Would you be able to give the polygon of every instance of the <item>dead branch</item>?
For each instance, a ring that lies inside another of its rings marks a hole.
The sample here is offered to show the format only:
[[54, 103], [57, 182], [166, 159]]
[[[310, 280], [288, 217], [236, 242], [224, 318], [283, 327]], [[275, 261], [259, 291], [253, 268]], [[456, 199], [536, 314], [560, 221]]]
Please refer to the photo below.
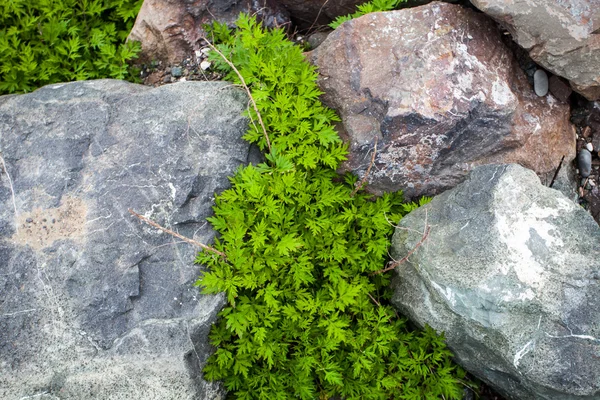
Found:
[[376, 275], [384, 273], [389, 271], [393, 269], [407, 261], [410, 256], [424, 243], [430, 233], [431, 227], [428, 223], [427, 209], [426, 211], [425, 224], [424, 231], [422, 232], [422, 236], [419, 242], [409, 251], [407, 255], [400, 260], [397, 261], [395, 260], [389, 262], [387, 267], [381, 270], [371, 273], [371, 275]]
[[15, 215], [15, 227], [17, 234], [18, 232], [18, 213], [16, 204], [14, 188], [13, 185], [12, 180], [9, 173], [5, 163], [4, 159], [0, 153], [0, 161], [2, 164], [3, 171], [4, 171], [8, 179], [9, 185], [11, 191], [12, 201], [14, 209]]
[[376, 136], [375, 141], [374, 148], [370, 163], [363, 177], [359, 183], [355, 188], [350, 195], [352, 197], [364, 186], [367, 180], [373, 165], [374, 165], [374, 162], [377, 150], [378, 139]]
[[239, 71], [231, 61], [210, 42], [207, 38], [200, 38], [206, 41], [207, 45], [221, 57], [234, 71], [236, 73], [249, 97], [254, 109], [256, 113], [264, 134], [269, 152], [271, 152], [271, 145], [270, 140], [263, 122], [261, 115], [249, 89], [243, 77]]
[[137, 213], [131, 209], [128, 209], [129, 212], [144, 222], [164, 232], [180, 239], [188, 243], [201, 248], [204, 250], [214, 253], [220, 256], [226, 260], [227, 258], [225, 254], [211, 247], [196, 241], [188, 238], [162, 226], [146, 217], [141, 215]]
[[552, 188], [553, 185], [561, 169], [565, 156], [563, 155], [561, 159], [553, 177], [550, 183], [549, 187]]

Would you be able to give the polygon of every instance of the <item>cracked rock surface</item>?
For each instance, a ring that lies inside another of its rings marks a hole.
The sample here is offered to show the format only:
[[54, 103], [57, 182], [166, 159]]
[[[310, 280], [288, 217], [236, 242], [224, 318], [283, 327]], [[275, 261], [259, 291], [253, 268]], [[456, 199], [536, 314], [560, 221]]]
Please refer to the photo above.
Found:
[[375, 193], [402, 190], [410, 198], [440, 193], [463, 181], [473, 166], [496, 163], [518, 163], [533, 170], [549, 182], [562, 157], [568, 163], [575, 158], [575, 132], [569, 121], [569, 106], [550, 95], [538, 98], [511, 51], [501, 41], [501, 33], [493, 22], [484, 15], [457, 5], [434, 2], [424, 6], [383, 13], [372, 13], [345, 23], [333, 32], [308, 58], [319, 68], [319, 84], [324, 93], [322, 101], [339, 112], [342, 119], [343, 134], [350, 147], [349, 159], [342, 167], [362, 177], [368, 168], [376, 139], [377, 147], [375, 162], [368, 179], [368, 190]]
[[433, 199], [431, 203], [418, 209], [402, 219], [392, 241], [392, 256], [399, 260], [412, 250], [421, 239], [425, 224], [431, 225], [430, 235], [408, 260], [394, 270], [392, 303], [419, 325], [428, 324], [438, 332], [445, 331], [447, 341], [459, 364], [492, 386], [508, 399], [540, 399], [555, 400], [600, 398], [600, 227], [587, 212], [556, 190], [543, 186], [534, 172], [515, 164], [479, 166], [473, 170], [465, 182]]
[[224, 297], [203, 295], [192, 285], [202, 269], [193, 263], [197, 249], [142, 223], [127, 212], [129, 208], [199, 242], [210, 243], [214, 234], [204, 219], [211, 214], [214, 193], [229, 187], [228, 176], [249, 159], [249, 145], [241, 139], [248, 123], [241, 115], [247, 104], [246, 94], [224, 82], [183, 82], [154, 89], [120, 81], [104, 80], [51, 85], [25, 95], [0, 97], [0, 149], [7, 171], [0, 165], [0, 399], [45, 395], [63, 399], [107, 398], [114, 399], [219, 399], [223, 394], [220, 388], [203, 380], [200, 371], [212, 349], [206, 336], [224, 302]]

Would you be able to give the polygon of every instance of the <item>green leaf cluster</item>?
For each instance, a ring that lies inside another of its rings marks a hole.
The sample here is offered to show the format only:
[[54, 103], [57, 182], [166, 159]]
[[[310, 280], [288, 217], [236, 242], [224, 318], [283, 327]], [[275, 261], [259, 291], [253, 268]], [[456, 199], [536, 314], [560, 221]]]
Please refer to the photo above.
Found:
[[136, 72], [127, 62], [136, 58], [141, 48], [139, 43], [125, 42], [143, 0], [1, 0], [0, 5], [0, 94], [26, 92], [47, 84], [66, 81], [105, 78], [136, 80]]
[[408, 0], [373, 0], [369, 2], [359, 5], [356, 12], [352, 14], [347, 15], [338, 17], [331, 23], [328, 25], [332, 28], [335, 29], [340, 25], [345, 22], [361, 16], [367, 14], [374, 12], [389, 11], [393, 10]]
[[[287, 40], [281, 30], [264, 31], [253, 18], [242, 15], [237, 22], [238, 30], [231, 32], [221, 24], [212, 26], [219, 50], [231, 60], [249, 86], [268, 132], [272, 147], [263, 164], [241, 167], [231, 179], [232, 187], [216, 197], [214, 216], [208, 219], [219, 235], [213, 246], [227, 255], [225, 259], [208, 252], [199, 253], [196, 262], [209, 268], [196, 283], [207, 293], [225, 292], [228, 303], [210, 332], [210, 340], [217, 348], [204, 369], [206, 379], [223, 381], [231, 396], [237, 399], [326, 399], [337, 396], [349, 399], [459, 399], [464, 372], [452, 363], [443, 339], [428, 328], [423, 331], [411, 331], [390, 305], [389, 274], [371, 275], [384, 267], [394, 223], [419, 204], [403, 204], [401, 194], [386, 194], [376, 199], [363, 192], [352, 194], [357, 178], [351, 175], [340, 177], [335, 170], [348, 152], [334, 130], [335, 114], [320, 103], [315, 69], [306, 63], [300, 49]], [[267, 145], [254, 110], [249, 110], [252, 123], [245, 138], [265, 150]], [[224, 61], [215, 55], [211, 60], [235, 83], [241, 82]]]

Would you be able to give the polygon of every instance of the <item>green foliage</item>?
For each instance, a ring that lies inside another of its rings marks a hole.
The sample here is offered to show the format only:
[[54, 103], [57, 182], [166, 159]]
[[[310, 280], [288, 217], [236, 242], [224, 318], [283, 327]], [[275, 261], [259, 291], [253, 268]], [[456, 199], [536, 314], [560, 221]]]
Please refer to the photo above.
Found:
[[[320, 103], [315, 70], [305, 62], [300, 49], [288, 41], [281, 30], [263, 31], [252, 18], [241, 15], [235, 34], [219, 24], [212, 27], [219, 49], [234, 63], [250, 87], [268, 131], [272, 147], [265, 163], [240, 168], [231, 180], [232, 188], [217, 196], [211, 223], [220, 235], [213, 246], [228, 256], [224, 259], [207, 252], [200, 253], [196, 261], [209, 267], [197, 283], [205, 293], [225, 292], [228, 301], [210, 335], [211, 342], [218, 348], [203, 371], [208, 380], [222, 380], [232, 396], [238, 399], [326, 399], [336, 396], [352, 399], [460, 399], [462, 391], [458, 381], [465, 373], [451, 362], [451, 354], [433, 330], [411, 331], [390, 305], [389, 274], [370, 275], [384, 266], [394, 223], [418, 204], [402, 204], [401, 194], [386, 194], [376, 200], [362, 191], [351, 197], [357, 178], [351, 175], [341, 178], [335, 171], [348, 152], [334, 130], [335, 114]], [[267, 145], [261, 127], [254, 123], [245, 137], [265, 150]], [[212, 55], [213, 64], [228, 74], [229, 81], [241, 82], [218, 55]], [[249, 114], [256, 123], [257, 114], [251, 109]]]
[[400, 6], [400, 4], [408, 0], [372, 0], [372, 1], [358, 6], [356, 12], [352, 14], [347, 15], [338, 17], [331, 23], [328, 25], [332, 28], [335, 29], [343, 23], [352, 19], [360, 17], [360, 16], [374, 12], [387, 11], [393, 10]]
[[50, 83], [101, 78], [136, 79], [135, 71], [126, 63], [136, 57], [140, 50], [139, 43], [124, 43], [143, 0], [1, 0], [0, 5], [0, 94], [26, 92]]

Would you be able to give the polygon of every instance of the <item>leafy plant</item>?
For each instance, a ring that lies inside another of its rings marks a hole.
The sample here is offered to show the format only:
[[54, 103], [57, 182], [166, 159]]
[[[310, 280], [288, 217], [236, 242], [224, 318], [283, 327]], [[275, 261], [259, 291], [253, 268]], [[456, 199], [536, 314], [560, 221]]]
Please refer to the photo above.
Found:
[[360, 17], [360, 16], [374, 12], [387, 11], [393, 10], [400, 6], [400, 4], [405, 2], [408, 0], [372, 0], [372, 1], [358, 6], [356, 12], [352, 14], [347, 15], [338, 17], [331, 23], [328, 25], [332, 28], [335, 29], [343, 23], [352, 19]]
[[[335, 171], [348, 152], [331, 125], [339, 118], [320, 103], [315, 69], [306, 63], [300, 49], [287, 40], [282, 30], [264, 31], [253, 18], [242, 15], [237, 22], [238, 30], [232, 33], [224, 25], [214, 24], [212, 30], [219, 49], [236, 67], [250, 88], [264, 122], [272, 146], [265, 163], [240, 168], [231, 180], [232, 187], [215, 198], [214, 217], [208, 219], [220, 235], [213, 246], [227, 257], [201, 252], [195, 261], [210, 267], [196, 283], [206, 293], [225, 292], [228, 301], [209, 337], [217, 348], [203, 371], [208, 380], [222, 380], [232, 396], [238, 399], [326, 399], [336, 396], [353, 399], [460, 399], [462, 391], [459, 382], [465, 373], [452, 362], [443, 340], [430, 329], [411, 331], [388, 303], [391, 293], [388, 288], [389, 274], [370, 275], [384, 266], [394, 224], [417, 204], [403, 205], [401, 194], [386, 194], [376, 199], [363, 192], [352, 195], [357, 178], [349, 175], [341, 179]], [[266, 151], [267, 143], [255, 111], [250, 108], [247, 112], [253, 122], [244, 138]], [[238, 77], [214, 51], [210, 59], [232, 82], [241, 83]]]
[[27, 92], [46, 84], [65, 81], [104, 78], [111, 78], [136, 80], [135, 72], [127, 63], [136, 57], [140, 50], [139, 43], [125, 42], [143, 0], [2, 0], [0, 4], [0, 94], [22, 92]]

